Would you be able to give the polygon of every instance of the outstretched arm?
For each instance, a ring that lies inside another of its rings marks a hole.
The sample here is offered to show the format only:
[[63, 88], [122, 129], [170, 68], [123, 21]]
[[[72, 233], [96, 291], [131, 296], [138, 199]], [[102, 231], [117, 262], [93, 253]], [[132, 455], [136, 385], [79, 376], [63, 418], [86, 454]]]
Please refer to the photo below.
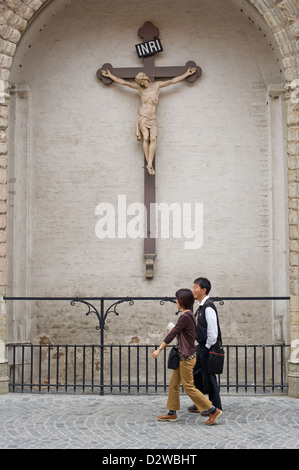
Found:
[[137, 90], [139, 89], [137, 84], [126, 81], [121, 78], [115, 76], [107, 69], [102, 69], [101, 72], [101, 74], [105, 77], [112, 79], [115, 82], [121, 85], [129, 87]]
[[159, 82], [160, 88], [162, 88], [178, 83], [178, 82], [183, 80], [196, 72], [196, 67], [189, 67], [185, 73], [170, 80], [162, 81]]

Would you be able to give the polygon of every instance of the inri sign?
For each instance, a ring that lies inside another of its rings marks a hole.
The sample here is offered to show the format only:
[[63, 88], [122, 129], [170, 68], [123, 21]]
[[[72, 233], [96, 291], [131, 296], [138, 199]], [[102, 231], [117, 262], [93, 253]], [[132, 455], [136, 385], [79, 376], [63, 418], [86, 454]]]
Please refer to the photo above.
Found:
[[138, 58], [141, 58], [156, 54], [157, 53], [162, 52], [163, 50], [160, 39], [157, 38], [146, 42], [135, 45], [136, 50], [138, 55]]

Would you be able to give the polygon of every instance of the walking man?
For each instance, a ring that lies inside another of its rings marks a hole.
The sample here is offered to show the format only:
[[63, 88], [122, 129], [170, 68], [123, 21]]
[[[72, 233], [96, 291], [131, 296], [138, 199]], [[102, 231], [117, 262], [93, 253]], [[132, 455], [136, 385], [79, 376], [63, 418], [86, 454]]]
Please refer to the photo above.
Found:
[[[222, 410], [220, 395], [216, 375], [208, 374], [208, 370], [209, 349], [218, 343], [222, 345], [222, 339], [217, 310], [212, 300], [209, 296], [211, 288], [211, 284], [208, 279], [199, 277], [194, 281], [193, 290], [194, 298], [199, 301], [200, 305], [195, 314], [197, 318], [197, 340], [198, 344], [196, 348], [196, 363], [193, 371], [195, 387], [199, 389], [203, 394], [208, 394], [209, 399], [216, 408]], [[198, 412], [197, 408], [193, 405], [188, 408], [189, 412]]]

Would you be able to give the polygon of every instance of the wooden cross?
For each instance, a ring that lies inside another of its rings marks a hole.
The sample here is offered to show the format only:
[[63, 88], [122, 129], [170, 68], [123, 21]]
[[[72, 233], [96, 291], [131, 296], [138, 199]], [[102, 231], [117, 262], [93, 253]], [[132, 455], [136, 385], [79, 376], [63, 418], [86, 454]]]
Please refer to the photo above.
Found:
[[[201, 68], [192, 61], [188, 61], [184, 66], [155, 66], [155, 58], [153, 54], [143, 58], [143, 67], [115, 68], [109, 63], [105, 63], [97, 72], [97, 77], [106, 85], [113, 83], [113, 80], [102, 75], [101, 70], [108, 69], [114, 75], [119, 78], [126, 79], [134, 79], [138, 73], [142, 72], [146, 74], [152, 82], [159, 78], [170, 79], [185, 73], [189, 67], [196, 67], [196, 72], [184, 79], [190, 83], [194, 82], [202, 73]], [[156, 257], [156, 246], [155, 233], [152, 233], [153, 228], [151, 227], [150, 218], [154, 216], [153, 212], [150, 208], [152, 203], [155, 203], [155, 175], [148, 172], [146, 168], [146, 159], [144, 158], [145, 163], [144, 178], [144, 202], [147, 212], [147, 235], [144, 239], [144, 255], [146, 266], [146, 278], [151, 279], [154, 275], [154, 260]], [[159, 35], [159, 30], [150, 22], [145, 22], [143, 26], [138, 30], [138, 36], [146, 42], [155, 40]]]

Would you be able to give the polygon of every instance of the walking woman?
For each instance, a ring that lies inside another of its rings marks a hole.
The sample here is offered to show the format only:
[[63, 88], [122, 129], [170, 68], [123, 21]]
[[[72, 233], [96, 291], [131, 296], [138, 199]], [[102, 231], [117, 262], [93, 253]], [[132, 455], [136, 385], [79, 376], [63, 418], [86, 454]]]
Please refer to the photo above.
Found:
[[209, 417], [205, 425], [213, 425], [222, 413], [222, 411], [212, 405], [211, 401], [197, 389], [195, 388], [194, 384], [193, 369], [196, 362], [196, 352], [195, 348], [196, 328], [195, 318], [192, 310], [194, 302], [194, 297], [192, 291], [188, 289], [181, 289], [176, 292], [177, 306], [182, 313], [178, 319], [177, 323], [166, 337], [160, 346], [151, 354], [156, 360], [161, 352], [177, 335], [179, 356], [180, 359], [178, 368], [172, 372], [169, 387], [169, 391], [167, 405], [168, 413], [156, 418], [161, 421], [177, 422], [177, 416], [176, 412], [180, 410], [180, 383], [182, 383], [184, 390], [197, 407], [200, 412], [207, 410], [209, 411]]

